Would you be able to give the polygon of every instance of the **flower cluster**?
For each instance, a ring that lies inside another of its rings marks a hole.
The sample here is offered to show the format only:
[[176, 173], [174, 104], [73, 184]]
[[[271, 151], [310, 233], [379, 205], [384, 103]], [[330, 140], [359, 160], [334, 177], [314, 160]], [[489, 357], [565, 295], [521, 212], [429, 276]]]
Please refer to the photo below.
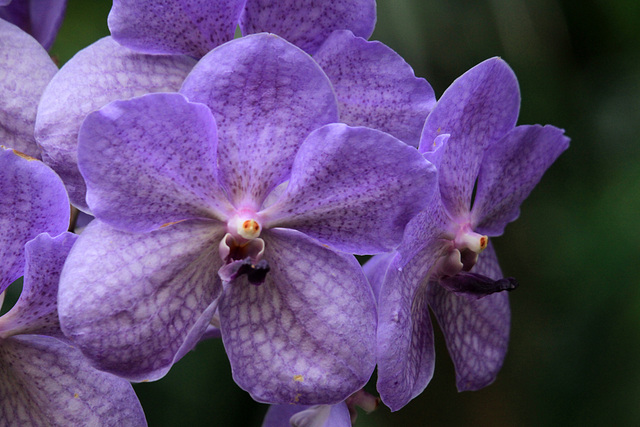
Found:
[[[0, 173], [2, 185], [0, 294], [25, 272], [21, 298], [0, 320], [0, 425], [56, 424], [145, 425], [144, 415], [129, 383], [159, 380], [202, 339], [221, 337], [236, 383], [257, 401], [271, 404], [264, 426], [348, 426], [355, 422], [356, 406], [371, 412], [381, 401], [396, 411], [426, 388], [434, 369], [433, 330], [427, 307], [431, 307], [445, 335], [460, 390], [479, 389], [494, 381], [506, 353], [510, 324], [507, 292], [517, 287], [516, 279], [503, 277], [488, 237], [501, 235], [545, 171], [569, 145], [563, 131], [552, 126], [516, 126], [520, 99], [516, 76], [503, 60], [493, 57], [463, 74], [437, 101], [431, 86], [388, 46], [369, 40], [375, 24], [375, 1], [253, 0], [115, 0], [108, 21], [112, 35], [89, 45], [58, 70], [45, 51], [52, 41], [66, 3], [59, 2], [45, 14], [36, 2], [0, 0], [0, 46], [6, 77], [0, 83]], [[81, 232], [69, 233], [69, 204], [93, 219]], [[379, 399], [363, 390], [377, 366]], [[375, 255], [362, 268], [354, 255]], [[34, 38], [24, 32], [27, 15]], [[238, 25], [243, 36], [233, 39]]]

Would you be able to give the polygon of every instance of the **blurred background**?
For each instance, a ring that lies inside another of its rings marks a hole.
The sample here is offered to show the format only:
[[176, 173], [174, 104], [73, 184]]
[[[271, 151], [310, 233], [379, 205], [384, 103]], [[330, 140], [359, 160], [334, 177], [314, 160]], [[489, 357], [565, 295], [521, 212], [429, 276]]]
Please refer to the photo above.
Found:
[[[539, 426], [640, 425], [640, 280], [634, 270], [640, 263], [640, 4], [637, 0], [378, 0], [378, 24], [371, 39], [384, 42], [404, 57], [417, 74], [430, 82], [438, 98], [454, 79], [485, 58], [499, 55], [511, 65], [519, 79], [523, 99], [519, 124], [552, 124], [565, 129], [572, 140], [570, 149], [560, 157], [522, 207], [520, 219], [508, 226], [503, 237], [493, 239], [505, 274], [518, 278], [520, 286], [512, 295], [512, 337], [505, 364], [495, 383], [481, 391], [457, 393], [453, 367], [438, 330], [436, 346], [437, 360], [434, 378], [425, 392], [396, 414], [383, 407], [370, 415], [361, 414], [356, 426]], [[151, 426], [259, 426], [267, 406], [256, 403], [231, 380], [229, 365], [220, 340], [212, 340], [199, 345], [158, 382], [135, 385]], [[107, 0], [69, 0], [65, 22], [51, 52], [62, 65], [77, 51], [109, 33], [105, 21], [112, 3]]]

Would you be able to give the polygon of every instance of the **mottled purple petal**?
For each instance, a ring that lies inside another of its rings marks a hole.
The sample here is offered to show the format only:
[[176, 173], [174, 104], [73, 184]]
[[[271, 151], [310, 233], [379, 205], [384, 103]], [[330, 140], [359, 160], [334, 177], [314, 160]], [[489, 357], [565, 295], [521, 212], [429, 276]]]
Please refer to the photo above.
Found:
[[[211, 306], [222, 289], [216, 272], [222, 263], [218, 254], [218, 244], [224, 230], [214, 223], [205, 221], [185, 221], [148, 233], [130, 233], [118, 231], [99, 221], [93, 221], [83, 232], [71, 252], [62, 273], [58, 298], [60, 319], [63, 332], [74, 341], [95, 366], [134, 381], [154, 380], [163, 376], [171, 366], [187, 349], [181, 348], [186, 341], [193, 346], [205, 330], [216, 308]], [[206, 311], [208, 318], [202, 319]]]
[[0, 426], [54, 426], [58, 427], [99, 425], [104, 426], [126, 426], [135, 427], [146, 426], [144, 414], [139, 402], [131, 386], [127, 381], [106, 373], [93, 369], [77, 349], [54, 338], [43, 336], [24, 335], [17, 337], [13, 337], [0, 343]]
[[405, 226], [412, 217], [425, 208], [435, 188], [436, 182], [436, 169], [422, 157], [418, 151], [385, 133], [369, 128], [352, 128], [343, 124], [331, 124], [312, 132], [301, 147], [295, 159], [289, 183], [285, 192], [279, 201], [264, 211], [266, 227], [283, 227], [296, 229], [342, 251], [363, 254], [381, 253], [391, 250], [400, 243]]
[[143, 53], [154, 54], [184, 54], [199, 58], [215, 47], [232, 39], [235, 33], [241, 11], [244, 5], [245, 0], [183, 0], [179, 1], [163, 0], [140, 1], [136, 0], [114, 0], [108, 19], [108, 25], [114, 40], [126, 47]]
[[[444, 334], [445, 340], [456, 370], [456, 383], [459, 391], [476, 390], [492, 383], [501, 367], [507, 350], [510, 326], [510, 310], [507, 292], [500, 292], [475, 300], [449, 292], [434, 282], [430, 285], [429, 296], [429, 303]], [[496, 256], [491, 244], [481, 254], [476, 265], [471, 271], [495, 279], [502, 277]]]
[[265, 256], [271, 267], [264, 284], [257, 286], [249, 284], [244, 277], [229, 284], [221, 300], [219, 308], [223, 341], [229, 357], [235, 382], [258, 401], [272, 403], [328, 404], [341, 402], [367, 382], [375, 365], [374, 351], [376, 318], [374, 296], [354, 256], [333, 252], [294, 230], [276, 229], [264, 232]]
[[185, 77], [195, 63], [193, 59], [183, 56], [157, 56], [139, 54], [121, 46], [109, 37], [100, 40], [79, 52], [58, 72], [46, 89], [39, 105], [36, 120], [36, 139], [42, 147], [44, 161], [49, 165], [61, 176], [70, 195], [71, 202], [81, 210], [88, 211], [85, 199], [86, 190], [84, 181], [77, 167], [77, 141], [79, 128], [87, 114], [115, 100], [126, 99], [152, 92], [168, 92], [177, 91]]
[[63, 232], [68, 228], [70, 212], [68, 198], [61, 180], [51, 169], [41, 162], [0, 146], [0, 260], [0, 293], [24, 272], [24, 245], [40, 233], [47, 232], [55, 236]]
[[329, 77], [335, 89], [339, 104], [340, 120], [352, 126], [365, 126], [384, 131], [417, 148], [426, 117], [433, 108], [436, 102], [433, 90], [426, 80], [415, 77], [413, 70], [398, 54], [380, 42], [367, 40], [354, 36], [350, 31], [335, 31], [314, 55], [315, 59]]
[[79, 131], [78, 157], [79, 167], [87, 185], [87, 203], [96, 217], [114, 227], [126, 231], [149, 231], [171, 222], [197, 218], [212, 218], [224, 220], [232, 208], [217, 183], [217, 169], [216, 148], [217, 142], [216, 125], [210, 111], [205, 105], [188, 102], [183, 95], [176, 93], [155, 93], [123, 101], [115, 101], [88, 115]]
[[569, 138], [563, 135], [563, 130], [550, 126], [518, 126], [500, 140], [490, 144], [484, 156], [478, 179], [478, 185], [472, 213], [472, 226], [478, 232], [494, 236], [502, 234], [507, 224], [519, 217], [519, 207], [540, 180], [545, 172], [557, 158], [569, 145]]
[[268, 193], [288, 176], [295, 154], [309, 132], [325, 124], [338, 121], [337, 106], [331, 85], [327, 77], [313, 60], [299, 49], [275, 35], [262, 34], [237, 39], [215, 49], [201, 60], [186, 79], [181, 90], [192, 102], [200, 102], [210, 106], [218, 125], [220, 179], [226, 184], [236, 208], [247, 207], [258, 210]]
[[47, 50], [52, 46], [63, 19], [66, 6], [66, 0], [10, 0], [8, 1], [0, 2], [0, 8], [0, 18], [11, 22], [30, 34]]
[[411, 221], [407, 229], [404, 242], [399, 248], [399, 252], [390, 264], [380, 291], [378, 307], [377, 353], [378, 375], [377, 389], [383, 402], [393, 411], [398, 410], [423, 391], [433, 375], [435, 360], [435, 354], [433, 340], [433, 330], [427, 305], [427, 281], [431, 269], [445, 247], [445, 242], [439, 239], [442, 232], [444, 219], [438, 203], [433, 203], [429, 208]]
[[465, 220], [470, 208], [472, 193], [475, 184], [483, 154], [488, 144], [501, 138], [514, 127], [518, 115], [520, 98], [518, 84], [514, 73], [501, 58], [492, 58], [477, 65], [458, 78], [444, 93], [427, 119], [422, 134], [419, 150], [423, 153], [431, 150], [436, 136], [443, 134], [451, 134], [444, 148], [439, 169], [439, 184], [443, 203], [452, 218]]
[[25, 245], [25, 254], [26, 262], [23, 288], [19, 299], [9, 312], [0, 318], [0, 337], [5, 337], [21, 334], [32, 334], [47, 335], [64, 338], [60, 328], [57, 309], [57, 298], [59, 278], [65, 260], [77, 236], [71, 233], [66, 232], [54, 238], [46, 233], [41, 234]]
[[37, 106], [45, 87], [57, 71], [57, 68], [45, 50], [37, 41], [14, 25], [0, 19], [0, 86], [0, 144], [12, 148], [34, 157], [40, 158], [40, 150], [36, 144], [34, 133]]
[[372, 34], [376, 20], [376, 7], [375, 0], [354, 0], [332, 1], [304, 0], [280, 0], [276, 2], [268, 0], [247, 0], [245, 8], [241, 16], [240, 23], [241, 30], [244, 35], [262, 32], [268, 32], [276, 34], [298, 46], [310, 54], [314, 54], [334, 30], [350, 30], [357, 36], [367, 39]]
[[363, 265], [363, 270], [371, 286], [377, 301], [378, 301], [381, 287], [388, 267], [392, 260], [395, 256], [397, 252], [394, 251], [383, 254], [375, 255]]

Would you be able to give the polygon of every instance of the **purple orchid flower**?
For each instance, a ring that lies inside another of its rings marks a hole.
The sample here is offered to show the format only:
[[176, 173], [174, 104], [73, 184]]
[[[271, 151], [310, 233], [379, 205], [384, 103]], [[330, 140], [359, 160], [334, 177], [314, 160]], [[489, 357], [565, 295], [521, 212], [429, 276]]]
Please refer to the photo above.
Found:
[[78, 132], [83, 120], [89, 113], [98, 109], [112, 101], [130, 98], [148, 93], [157, 92], [177, 91], [188, 73], [195, 64], [195, 60], [185, 56], [173, 56], [145, 55], [134, 52], [115, 43], [109, 36], [96, 42], [79, 52], [61, 68], [45, 89], [38, 107], [35, 125], [35, 137], [42, 150], [43, 161], [59, 175], [65, 184], [72, 204], [82, 211], [89, 213], [89, 209], [86, 203], [86, 185], [78, 169], [77, 162], [77, 148]]
[[40, 158], [40, 151], [34, 138], [34, 130], [37, 105], [45, 87], [58, 70], [48, 54], [39, 43], [21, 29], [10, 23], [0, 19], [0, 58], [3, 73], [0, 82], [0, 142], [5, 146], [13, 148], [30, 156]]
[[191, 349], [204, 332], [217, 309], [224, 344], [230, 360], [235, 381], [259, 402], [312, 404], [340, 402], [364, 385], [374, 369], [376, 313], [373, 294], [355, 257], [344, 253], [377, 253], [392, 250], [401, 240], [405, 224], [426, 205], [421, 195], [435, 184], [434, 169], [415, 149], [380, 131], [337, 124], [337, 104], [329, 79], [307, 54], [275, 35], [262, 34], [245, 37], [220, 46], [204, 57], [187, 77], [179, 94], [153, 94], [110, 104], [86, 118], [79, 134], [79, 165], [88, 186], [87, 202], [98, 220], [88, 225], [71, 253], [63, 271], [59, 299], [62, 329], [98, 367], [136, 381], [160, 379], [175, 361]]
[[66, 6], [66, 0], [49, 0], [45, 1], [37, 0], [0, 0], [0, 18], [4, 20], [12, 23], [31, 35], [47, 50], [51, 48], [62, 22]]
[[0, 147], [0, 175], [3, 185], [0, 190], [0, 257], [3, 261], [0, 271], [0, 305], [6, 288], [24, 272], [23, 290], [17, 303], [0, 320], [0, 425], [46, 425], [57, 426], [80, 425], [117, 425], [138, 426], [146, 424], [142, 409], [130, 384], [119, 378], [93, 369], [79, 351], [65, 340], [59, 326], [56, 304], [59, 277], [67, 254], [77, 237], [65, 231], [69, 221], [69, 203], [61, 181], [54, 172], [41, 162], [15, 151]]
[[356, 35], [366, 39], [372, 34], [376, 19], [375, 0], [348, 0], [339, 2], [307, 0], [282, 0], [278, 1], [252, 0], [215, 1], [191, 0], [114, 0], [108, 19], [108, 24], [113, 37], [118, 42], [131, 49], [147, 54], [183, 54], [200, 58], [212, 49], [233, 39], [238, 23], [243, 35], [269, 32], [280, 36], [313, 55], [334, 30], [350, 30]]
[[367, 271], [373, 287], [379, 295], [378, 352], [378, 389], [384, 402], [393, 410], [398, 410], [424, 389], [432, 377], [434, 366], [433, 332], [427, 306], [431, 307], [441, 327], [456, 370], [458, 390], [476, 390], [493, 382], [504, 360], [509, 336], [510, 314], [507, 293], [501, 291], [514, 289], [516, 280], [503, 277], [488, 237], [501, 235], [506, 225], [518, 217], [520, 205], [539, 181], [546, 170], [568, 146], [569, 139], [563, 135], [563, 131], [552, 126], [516, 126], [520, 99], [516, 77], [506, 63], [494, 57], [474, 67], [454, 82], [441, 98], [427, 119], [422, 134], [419, 150], [439, 168], [439, 190], [433, 197], [428, 209], [414, 218], [407, 227], [404, 239], [396, 254], [375, 259]]

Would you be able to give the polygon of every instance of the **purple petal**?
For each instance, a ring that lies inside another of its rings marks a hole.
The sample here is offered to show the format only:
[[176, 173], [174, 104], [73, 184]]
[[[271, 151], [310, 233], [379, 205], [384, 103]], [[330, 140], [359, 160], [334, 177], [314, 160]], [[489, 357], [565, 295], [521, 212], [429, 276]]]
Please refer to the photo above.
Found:
[[363, 270], [371, 286], [377, 301], [379, 300], [380, 290], [387, 270], [392, 260], [395, 256], [397, 252], [394, 251], [383, 254], [375, 255], [363, 265]]
[[78, 159], [80, 169], [87, 184], [87, 202], [96, 218], [122, 231], [150, 231], [168, 223], [195, 218], [212, 218], [224, 220], [232, 208], [217, 184], [216, 125], [209, 109], [203, 105], [188, 102], [183, 95], [176, 93], [155, 93], [124, 101], [115, 101], [87, 116], [79, 132]]
[[433, 333], [424, 286], [419, 286], [436, 257], [434, 248], [427, 246], [423, 252], [418, 254], [403, 267], [399, 254], [391, 263], [383, 284], [379, 298], [379, 315], [377, 337], [377, 352], [378, 374], [377, 389], [383, 402], [393, 411], [398, 410], [423, 391], [432, 378], [435, 364], [435, 355]]
[[[459, 391], [476, 390], [492, 383], [501, 367], [507, 350], [510, 326], [510, 312], [507, 292], [500, 292], [475, 300], [456, 295], [434, 283], [430, 288], [429, 303], [443, 332], [448, 349], [455, 366], [457, 387]], [[480, 256], [477, 265], [470, 271], [495, 279], [503, 277], [491, 244]]]
[[106, 373], [93, 369], [77, 349], [54, 338], [43, 336], [19, 336], [0, 342], [0, 426], [61, 426], [112, 425], [137, 427], [146, 425], [144, 414], [139, 402], [131, 386], [127, 381]]
[[0, 336], [6, 337], [21, 334], [32, 334], [47, 335], [64, 338], [60, 328], [57, 309], [57, 298], [59, 278], [65, 260], [77, 236], [71, 233], [66, 232], [54, 238], [45, 233], [39, 235], [25, 245], [25, 254], [26, 262], [24, 282], [22, 292], [19, 299], [9, 312], [0, 318]]
[[264, 284], [259, 286], [249, 284], [244, 277], [229, 284], [220, 303], [219, 309], [223, 341], [231, 364], [234, 380], [257, 401], [272, 403], [327, 404], [341, 402], [365, 384], [373, 371], [375, 365], [374, 352], [376, 318], [374, 297], [358, 263], [353, 256], [333, 252], [294, 230], [276, 229], [265, 232], [265, 256], [271, 267]]
[[69, 255], [61, 276], [58, 308], [63, 332], [74, 341], [95, 366], [134, 381], [153, 380], [161, 378], [188, 349], [185, 343], [193, 347], [205, 330], [215, 310], [214, 303], [221, 289], [217, 271], [222, 263], [218, 254], [218, 244], [224, 230], [210, 221], [184, 221], [150, 233], [128, 233], [118, 231], [96, 220], [85, 229]]
[[41, 162], [0, 146], [0, 260], [0, 293], [24, 272], [24, 245], [40, 233], [47, 232], [55, 236], [65, 231], [69, 224], [70, 211], [68, 198], [60, 178], [48, 167]]
[[126, 47], [143, 53], [154, 54], [184, 54], [199, 58], [215, 47], [233, 38], [245, 0], [183, 0], [179, 1], [159, 0], [150, 1], [128, 0], [114, 0], [108, 19], [108, 25], [114, 40]]
[[0, 6], [7, 6], [0, 8], [0, 18], [11, 22], [30, 34], [47, 50], [52, 46], [58, 31], [61, 25], [66, 7], [66, 0], [48, 0], [44, 1], [38, 0], [7, 0], [9, 1], [0, 2]]
[[201, 60], [185, 81], [181, 91], [193, 102], [200, 102], [210, 106], [218, 125], [220, 178], [226, 185], [236, 208], [246, 207], [258, 210], [268, 193], [288, 176], [296, 152], [310, 131], [327, 123], [338, 121], [336, 100], [329, 80], [316, 63], [301, 50], [274, 35], [261, 34], [237, 39], [215, 49]]
[[351, 427], [352, 425], [348, 407], [344, 401], [335, 405], [317, 405], [313, 406], [305, 405], [271, 405], [268, 410], [262, 425], [262, 427], [291, 427], [292, 425], [296, 427]]
[[350, 31], [335, 31], [314, 55], [315, 59], [329, 77], [337, 94], [341, 121], [352, 126], [365, 126], [384, 131], [412, 146], [417, 147], [426, 117], [435, 105], [435, 96], [433, 90], [426, 80], [415, 77], [413, 70], [398, 54], [380, 42], [370, 42], [355, 36]]
[[247, 0], [245, 8], [241, 16], [240, 23], [241, 30], [244, 35], [262, 32], [270, 32], [280, 36], [313, 55], [334, 30], [349, 30], [357, 36], [367, 39], [371, 36], [375, 25], [376, 17], [376, 7], [375, 0], [348, 0], [340, 1], [294, 0], [280, 0], [276, 2], [268, 0]]
[[389, 251], [399, 244], [405, 227], [409, 220], [425, 207], [436, 185], [436, 172], [434, 167], [423, 158], [417, 150], [382, 132], [367, 128], [352, 128], [343, 124], [331, 124], [312, 132], [301, 147], [295, 159], [288, 187], [279, 201], [264, 211], [265, 227], [283, 227], [296, 229], [341, 251], [363, 254], [379, 253]]
[[477, 193], [472, 211], [472, 226], [478, 232], [494, 236], [502, 234], [507, 224], [519, 217], [519, 207], [540, 180], [545, 172], [557, 158], [569, 145], [569, 139], [563, 135], [563, 130], [550, 126], [518, 126], [500, 140], [490, 144], [484, 156], [478, 179]]
[[86, 190], [84, 181], [77, 167], [77, 146], [78, 132], [83, 121], [88, 114], [115, 100], [129, 98], [153, 92], [168, 92], [177, 91], [185, 77], [195, 63], [193, 59], [183, 56], [155, 56], [139, 54], [121, 46], [109, 37], [100, 40], [79, 52], [57, 73], [45, 90], [39, 105], [36, 120], [36, 139], [42, 147], [44, 161], [49, 165], [61, 176], [70, 195], [71, 202], [81, 210], [88, 211], [85, 199]]
[[517, 80], [513, 72], [501, 58], [491, 58], [472, 68], [456, 80], [444, 93], [427, 119], [422, 134], [419, 150], [423, 153], [431, 150], [436, 136], [443, 134], [451, 134], [444, 148], [439, 169], [439, 182], [442, 202], [453, 219], [466, 220], [470, 209], [471, 199], [483, 154], [488, 144], [501, 138], [514, 127], [518, 115], [520, 98]]
[[37, 106], [45, 87], [57, 71], [57, 68], [47, 53], [37, 41], [14, 25], [0, 19], [0, 63], [2, 63], [2, 78], [0, 78], [0, 143], [7, 147], [13, 148], [30, 156], [40, 158], [40, 151], [34, 137], [34, 130]]
[[440, 237], [443, 231], [445, 219], [440, 207], [439, 203], [432, 203], [428, 209], [417, 216], [410, 223], [405, 234], [405, 239], [399, 248], [399, 252], [389, 265], [380, 292], [378, 303], [377, 355], [378, 371], [377, 389], [383, 402], [393, 411], [398, 410], [423, 391], [433, 375], [435, 359], [433, 339], [433, 330], [427, 306], [427, 282], [431, 268], [439, 257], [446, 244]]

